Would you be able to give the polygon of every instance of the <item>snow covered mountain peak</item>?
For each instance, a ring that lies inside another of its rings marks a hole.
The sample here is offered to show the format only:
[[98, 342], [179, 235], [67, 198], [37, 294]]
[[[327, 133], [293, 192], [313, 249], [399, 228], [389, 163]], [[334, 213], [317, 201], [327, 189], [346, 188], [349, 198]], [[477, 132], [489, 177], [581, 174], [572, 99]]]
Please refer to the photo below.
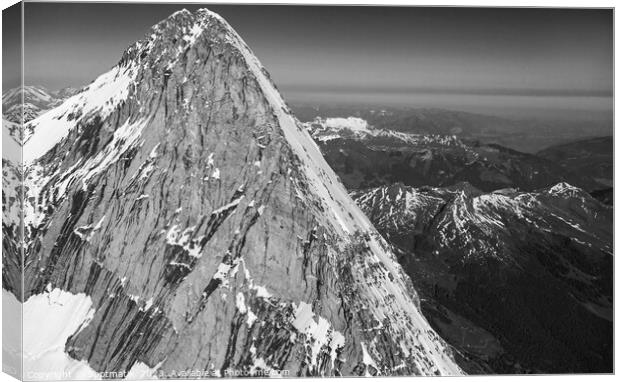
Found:
[[[72, 358], [86, 362], [95, 370], [128, 370], [138, 363], [166, 372], [194, 365], [212, 365], [222, 376], [226, 370], [289, 369], [300, 375], [461, 374], [448, 347], [430, 327], [420, 312], [417, 295], [389, 247], [349, 196], [308, 133], [290, 111], [265, 69], [239, 36], [223, 19], [206, 9], [195, 12], [180, 11], [154, 26], [145, 38], [127, 49], [118, 64], [70, 99], [27, 124], [32, 132], [25, 144], [26, 179], [25, 298], [57, 289], [88, 295], [94, 311], [92, 319], [66, 342]], [[145, 330], [139, 335], [133, 330], [137, 325]], [[7, 287], [20, 289], [19, 282]]]
[[547, 189], [548, 194], [559, 195], [572, 196], [583, 195], [587, 195], [587, 193], [581, 189], [571, 185], [565, 182], [561, 182]]
[[[216, 44], [221, 49], [243, 54], [249, 61], [260, 77], [264, 77], [263, 69], [245, 44], [228, 23], [217, 14], [206, 9], [200, 9], [194, 13], [184, 10], [176, 12], [152, 27], [150, 32], [146, 37], [127, 48], [118, 63], [108, 72], [100, 76], [74, 96], [69, 98], [59, 107], [26, 124], [24, 130], [24, 141], [27, 146], [24, 151], [24, 163], [28, 165], [35, 161], [65, 139], [72, 128], [90, 124], [98, 119], [103, 119], [130, 101], [138, 106], [140, 113], [148, 112], [148, 99], [132, 99], [141, 95], [140, 84], [146, 79], [159, 78], [166, 83], [173, 73], [172, 68], [179, 64], [183, 65], [186, 73], [194, 65], [209, 57]], [[177, 79], [184, 83], [189, 79], [185, 74], [182, 79]], [[44, 94], [41, 89], [33, 88], [33, 92]], [[188, 64], [187, 59], [191, 56], [194, 62]], [[284, 103], [281, 99], [275, 101], [280, 105]], [[180, 58], [186, 62], [180, 63]]]

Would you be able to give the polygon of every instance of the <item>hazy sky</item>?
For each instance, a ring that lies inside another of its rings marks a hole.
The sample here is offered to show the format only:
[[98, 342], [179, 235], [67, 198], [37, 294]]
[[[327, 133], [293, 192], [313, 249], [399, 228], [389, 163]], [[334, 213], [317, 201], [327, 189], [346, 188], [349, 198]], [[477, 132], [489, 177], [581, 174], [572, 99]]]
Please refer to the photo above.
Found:
[[[285, 95], [309, 99], [314, 94], [356, 94], [365, 93], [390, 94], [394, 97], [405, 94], [439, 94], [489, 96], [499, 95], [528, 96], [608, 97], [612, 94], [613, 52], [613, 16], [611, 10], [530, 9], [350, 7], [207, 5], [213, 10], [221, 14], [240, 34], [261, 60]], [[192, 10], [201, 7], [194, 4], [65, 4], [25, 3], [25, 82], [55, 89], [67, 86], [82, 86], [116, 63], [127, 46], [144, 36], [149, 27], [182, 7]], [[17, 78], [9, 76], [3, 86], [17, 86]]]

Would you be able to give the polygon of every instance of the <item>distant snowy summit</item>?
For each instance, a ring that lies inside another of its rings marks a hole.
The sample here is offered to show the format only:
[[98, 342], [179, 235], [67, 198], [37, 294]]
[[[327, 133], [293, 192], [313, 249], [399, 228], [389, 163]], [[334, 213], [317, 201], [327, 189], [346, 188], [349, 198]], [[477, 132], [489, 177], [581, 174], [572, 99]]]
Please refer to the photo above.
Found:
[[22, 122], [21, 116], [23, 111], [23, 122], [27, 122], [35, 118], [46, 111], [57, 106], [70, 96], [78, 92], [76, 88], [64, 88], [57, 91], [51, 91], [41, 86], [27, 85], [7, 90], [2, 95], [2, 113], [4, 118], [12, 122], [18, 123]]
[[303, 123], [313, 138], [320, 142], [326, 142], [338, 139], [353, 139], [363, 141], [378, 139], [390, 140], [396, 143], [402, 143], [423, 144], [438, 143], [446, 145], [464, 145], [456, 136], [433, 134], [420, 134], [401, 132], [389, 129], [379, 129], [374, 127], [367, 121], [358, 117], [348, 116], [350, 117], [329, 117], [327, 118], [317, 117], [311, 122]]

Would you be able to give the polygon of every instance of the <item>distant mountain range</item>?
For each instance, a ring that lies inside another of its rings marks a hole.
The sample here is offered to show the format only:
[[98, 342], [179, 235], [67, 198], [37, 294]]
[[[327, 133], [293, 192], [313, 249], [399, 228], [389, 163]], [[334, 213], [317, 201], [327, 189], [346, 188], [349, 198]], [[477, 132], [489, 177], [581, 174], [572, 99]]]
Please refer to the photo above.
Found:
[[593, 177], [592, 166], [611, 166], [611, 146], [582, 145], [578, 142], [571, 145], [558, 146], [545, 152], [560, 154], [565, 147], [582, 147], [582, 157], [587, 156], [588, 150], [593, 150], [590, 166], [578, 166], [557, 160], [549, 155], [536, 155], [523, 153], [494, 144], [486, 144], [452, 135], [405, 133], [373, 126], [367, 121], [357, 117], [335, 118], [317, 118], [304, 124], [320, 146], [324, 155], [348, 189], [353, 190], [401, 182], [410, 186], [448, 186], [465, 181], [484, 191], [491, 191], [504, 188], [513, 188], [530, 191], [562, 182], [566, 182], [589, 191], [601, 190], [609, 187], [611, 179], [606, 179], [607, 173]]
[[317, 117], [304, 124], [331, 165], [375, 226], [393, 247], [401, 263], [420, 292], [423, 312], [437, 331], [457, 350], [457, 361], [467, 371], [473, 373], [512, 373], [589, 372], [611, 369], [612, 340], [613, 218], [611, 179], [613, 152], [610, 137], [591, 139], [550, 147], [536, 154], [530, 154], [452, 134], [413, 133], [377, 126], [362, 118], [350, 116]]
[[317, 117], [325, 118], [354, 117], [363, 119], [375, 128], [416, 134], [451, 135], [467, 139], [477, 140], [486, 144], [496, 144], [526, 153], [535, 153], [550, 146], [593, 137], [612, 135], [613, 129], [613, 122], [611, 118], [607, 121], [560, 121], [525, 119], [519, 120], [453, 110], [420, 108], [397, 108], [393, 107], [324, 105], [318, 106], [294, 105], [293, 109], [302, 122], [311, 122]]
[[570, 173], [580, 175], [587, 174], [598, 182], [608, 187], [613, 187], [613, 137], [607, 136], [581, 140], [559, 145], [552, 146], [538, 152], [536, 155], [558, 164], [565, 170]]
[[27, 122], [35, 118], [44, 112], [52, 108], [57, 106], [69, 97], [78, 92], [76, 88], [64, 88], [56, 91], [52, 91], [41, 86], [25, 85], [23, 88], [19, 87], [5, 91], [2, 95], [2, 113], [5, 119], [17, 123], [21, 122], [20, 114], [22, 111], [22, 96], [23, 98], [23, 110], [24, 122]]
[[613, 137], [609, 136], [581, 140], [559, 145], [552, 146], [540, 151], [536, 155], [559, 165], [567, 173], [567, 177], [573, 178], [581, 178], [585, 177], [593, 179], [599, 185], [590, 194], [605, 204], [613, 205], [613, 176], [614, 156]]
[[393, 245], [401, 263], [420, 292], [423, 312], [438, 332], [458, 350], [460, 365], [470, 372], [515, 373], [593, 372], [612, 369], [613, 325], [612, 295], [613, 279], [613, 209], [602, 204], [583, 191], [564, 183], [532, 192], [508, 190], [483, 193], [465, 182], [446, 188], [414, 188], [398, 184], [353, 193], [354, 198], [385, 238]]

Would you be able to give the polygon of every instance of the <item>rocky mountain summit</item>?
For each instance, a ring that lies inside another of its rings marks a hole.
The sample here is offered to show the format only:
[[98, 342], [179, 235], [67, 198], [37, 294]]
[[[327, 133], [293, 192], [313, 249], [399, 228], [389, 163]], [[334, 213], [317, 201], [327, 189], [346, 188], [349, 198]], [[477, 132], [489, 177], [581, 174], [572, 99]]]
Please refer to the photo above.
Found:
[[[71, 377], [90, 378], [95, 373], [128, 372], [133, 376], [179, 376], [179, 372], [197, 372], [199, 376], [226, 375], [231, 370], [244, 373], [289, 371], [292, 376], [461, 374], [450, 349], [423, 318], [416, 291], [389, 246], [350, 197], [304, 127], [293, 116], [266, 71], [235, 31], [221, 17], [205, 9], [192, 13], [183, 9], [154, 26], [144, 38], [127, 49], [118, 64], [60, 105], [27, 123], [24, 130], [25, 199], [16, 190], [2, 190], [8, 210], [24, 206], [24, 237], [20, 237], [18, 223], [10, 219], [4, 223], [3, 285], [30, 313], [29, 327], [52, 323], [48, 330], [61, 337], [47, 347], [24, 338], [26, 372], [33, 368], [68, 372]], [[24, 290], [18, 277], [24, 271]], [[24, 249], [23, 270], [19, 251]]]
[[446, 188], [414, 188], [398, 184], [353, 193], [354, 198], [382, 234], [391, 244], [420, 294], [423, 312], [441, 336], [457, 349], [458, 363], [471, 373], [523, 373], [610, 372], [613, 368], [613, 208], [601, 203], [584, 191], [565, 183], [532, 192], [522, 192], [506, 189], [486, 194], [465, 182]]

